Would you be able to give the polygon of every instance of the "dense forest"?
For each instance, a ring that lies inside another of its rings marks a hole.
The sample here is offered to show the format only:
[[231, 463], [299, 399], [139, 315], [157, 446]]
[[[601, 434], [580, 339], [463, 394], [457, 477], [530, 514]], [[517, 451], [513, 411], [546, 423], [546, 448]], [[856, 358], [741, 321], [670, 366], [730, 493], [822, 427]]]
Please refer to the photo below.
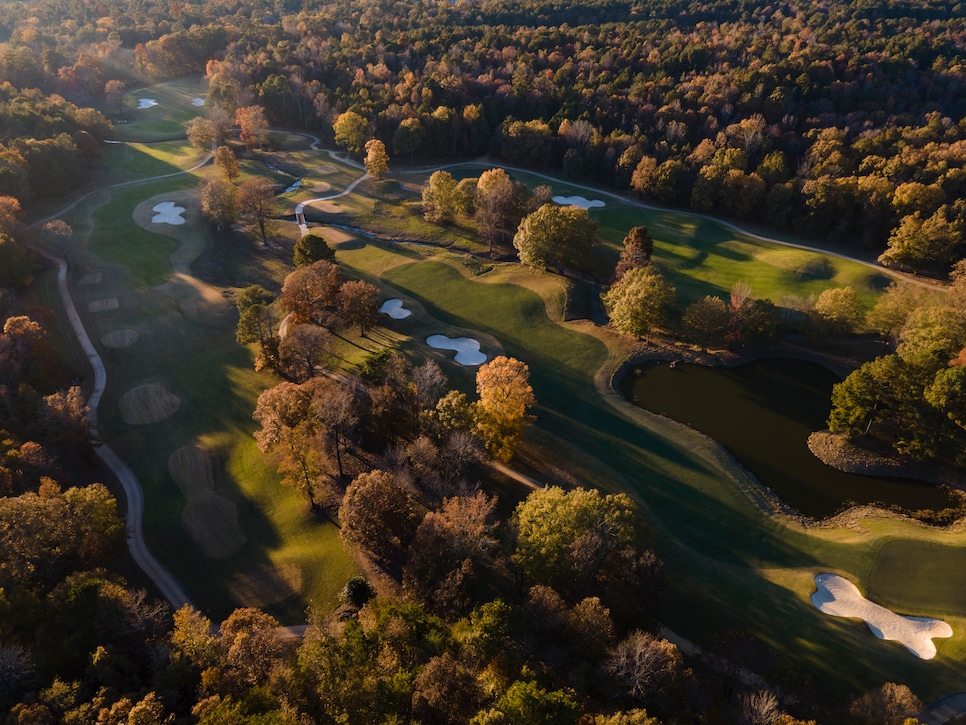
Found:
[[[278, 296], [254, 287], [239, 294], [239, 342], [260, 344], [259, 364], [287, 378], [258, 399], [258, 444], [311, 505], [340, 518], [345, 541], [363, 550], [396, 585], [396, 596], [378, 596], [365, 578], [348, 581], [338, 617], [314, 611], [305, 641], [286, 640], [271, 616], [240, 609], [217, 627], [192, 608], [172, 613], [126, 581], [122, 523], [112, 495], [97, 481], [82, 397], [48, 341], [52, 315], [20, 299], [40, 264], [21, 242], [33, 203], [63, 196], [81, 184], [113, 122], [124, 120], [124, 89], [152, 80], [204, 73], [209, 83], [208, 108], [225, 118], [258, 105], [270, 124], [312, 130], [360, 156], [365, 138], [380, 138], [399, 164], [485, 155], [640, 194], [649, 199], [785, 229], [880, 258], [886, 264], [954, 279], [947, 302], [897, 287], [886, 294], [867, 324], [896, 342], [896, 353], [861, 368], [837, 389], [831, 427], [856, 438], [872, 433], [907, 455], [955, 459], [963, 441], [963, 257], [966, 252], [966, 7], [933, 0], [876, 3], [607, 1], [582, 3], [494, 0], [483, 2], [191, 2], [38, 0], [4, 3], [0, 26], [0, 555], [0, 705], [10, 723], [614, 723], [700, 722], [796, 723], [770, 691], [744, 684], [653, 633], [662, 572], [627, 496], [547, 488], [533, 493], [500, 521], [495, 502], [474, 486], [488, 460], [509, 457], [527, 419], [526, 405], [508, 407], [493, 395], [498, 371], [514, 383], [513, 400], [528, 400], [525, 365], [507, 358], [477, 381], [478, 401], [447, 389], [438, 368], [383, 355], [350, 381], [324, 375], [320, 335], [373, 324], [375, 298], [370, 284], [342, 280], [324, 245], [296, 250], [297, 267]], [[907, 688], [890, 685], [854, 700], [850, 715], [832, 712], [802, 684], [796, 714], [874, 723], [915, 713], [918, 704]], [[719, 342], [736, 329], [719, 299], [723, 316], [715, 328], [699, 310], [682, 321], [698, 341]], [[776, 311], [751, 300], [741, 311], [746, 338], [772, 336]], [[661, 280], [648, 263], [627, 263], [624, 287], [654, 297]], [[282, 341], [273, 309], [289, 313], [291, 327]], [[537, 189], [518, 215], [541, 212]], [[608, 305], [619, 307], [622, 288], [616, 279]], [[739, 642], [728, 653], [755, 649]]]
[[[943, 274], [962, 254], [964, 213], [964, 18], [946, 3], [705, 3], [601, 2], [573, 7], [532, 2], [444, 3], [278, 3], [273, 7], [244, 3], [103, 3], [90, 7], [67, 3], [10, 3], [3, 24], [0, 76], [18, 90], [43, 86], [77, 102], [109, 105], [110, 83], [204, 72], [210, 81], [209, 100], [230, 110], [260, 103], [272, 122], [330, 131], [332, 121], [347, 110], [357, 114], [398, 156], [411, 161], [491, 153], [511, 164], [555, 167], [567, 175], [633, 189], [658, 201], [801, 231], [839, 245], [860, 244], [897, 266]], [[9, 163], [19, 163], [16, 145], [5, 139]], [[14, 193], [10, 181], [0, 191]]]

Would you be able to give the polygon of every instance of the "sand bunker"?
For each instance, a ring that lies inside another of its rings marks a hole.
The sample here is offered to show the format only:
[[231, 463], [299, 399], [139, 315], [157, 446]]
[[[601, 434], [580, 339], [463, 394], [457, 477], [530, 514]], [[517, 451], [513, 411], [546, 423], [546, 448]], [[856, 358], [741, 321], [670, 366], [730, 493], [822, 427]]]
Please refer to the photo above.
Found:
[[241, 529], [235, 504], [227, 499], [216, 494], [210, 494], [203, 497], [191, 499], [182, 512], [181, 519], [184, 527], [209, 558], [225, 558], [237, 552], [247, 541]]
[[166, 201], [155, 205], [152, 209], [157, 214], [150, 220], [156, 224], [182, 225], [186, 222], [182, 215], [185, 211], [185, 207], [177, 206], [174, 202]]
[[158, 105], [157, 100], [152, 98], [140, 98], [138, 102], [137, 109], [146, 109]]
[[604, 207], [605, 203], [599, 199], [589, 200], [582, 196], [554, 196], [551, 200], [558, 204], [565, 206], [576, 206], [585, 209]]
[[137, 331], [129, 329], [119, 329], [105, 334], [101, 337], [101, 341], [104, 346], [110, 349], [119, 349], [128, 347], [132, 345], [139, 339], [139, 335]]
[[486, 361], [487, 356], [480, 351], [480, 344], [476, 339], [466, 337], [450, 338], [444, 335], [431, 335], [426, 341], [429, 346], [438, 349], [443, 349], [456, 351], [455, 360], [459, 365], [472, 366], [479, 365]]
[[175, 450], [168, 458], [168, 471], [188, 501], [181, 515], [182, 523], [192, 538], [205, 552], [209, 558], [226, 558], [240, 549], [247, 541], [240, 524], [235, 503], [214, 492], [214, 478], [211, 458], [207, 452], [193, 444]]
[[180, 406], [180, 399], [161, 385], [147, 384], [133, 389], [124, 394], [119, 401], [120, 412], [125, 422], [134, 425], [142, 425], [154, 423], [167, 419], [177, 411]]
[[193, 445], [189, 445], [178, 449], [169, 456], [167, 464], [169, 473], [185, 496], [189, 499], [210, 493], [214, 488], [214, 480], [211, 460], [207, 452]]
[[397, 298], [393, 298], [385, 301], [379, 309], [380, 312], [386, 314], [393, 319], [405, 319], [411, 315], [412, 311], [405, 308], [401, 299]]
[[929, 618], [902, 616], [863, 597], [857, 587], [845, 578], [831, 573], [815, 575], [817, 590], [811, 597], [812, 602], [820, 611], [833, 616], [858, 618], [864, 620], [872, 632], [881, 639], [898, 641], [917, 656], [923, 659], [933, 659], [937, 653], [933, 638], [947, 638], [953, 636], [952, 628], [945, 621]]
[[229, 589], [232, 598], [241, 606], [252, 606], [261, 607], [267, 604], [276, 603], [301, 590], [302, 584], [302, 573], [297, 564], [287, 563], [276, 567], [265, 565], [257, 567], [248, 573], [235, 575]]
[[201, 107], [205, 105], [205, 99], [202, 97], [195, 97], [191, 99], [191, 104], [196, 107]]
[[84, 275], [79, 282], [79, 284], [84, 286], [98, 284], [102, 279], [103, 273], [99, 271], [97, 272], [91, 272]]
[[108, 298], [106, 299], [90, 302], [87, 309], [91, 312], [103, 312], [118, 309], [119, 305], [119, 302], [117, 298]]

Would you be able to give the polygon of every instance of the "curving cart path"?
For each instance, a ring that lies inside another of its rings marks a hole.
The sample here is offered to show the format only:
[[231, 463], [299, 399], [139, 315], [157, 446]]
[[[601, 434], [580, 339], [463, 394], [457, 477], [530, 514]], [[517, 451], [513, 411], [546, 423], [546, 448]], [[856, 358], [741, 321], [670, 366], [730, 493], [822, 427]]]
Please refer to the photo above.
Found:
[[[142, 489], [136, 475], [108, 445], [104, 444], [96, 448], [99, 457], [113, 472], [123, 488], [127, 504], [126, 521], [128, 533], [128, 547], [132, 557], [174, 608], [193, 603], [182, 583], [152, 555], [144, 538], [143, 529], [144, 498]], [[67, 281], [68, 266], [66, 260], [33, 244], [33, 249], [56, 265], [58, 290], [72, 328], [94, 371], [94, 387], [88, 399], [90, 428], [93, 434], [97, 435], [97, 410], [107, 382], [105, 367], [85, 328], [71, 296]], [[834, 252], [762, 236], [731, 223], [708, 215], [670, 210], [636, 201], [609, 191], [579, 184], [520, 168], [499, 165], [509, 170], [517, 171], [612, 199], [617, 202], [650, 210], [687, 214], [720, 223], [738, 233], [761, 240], [801, 249], [820, 252], [859, 263], [898, 278], [926, 287], [942, 289], [941, 285], [910, 277], [870, 262]], [[203, 160], [186, 170], [150, 177], [122, 182], [85, 193], [57, 212], [30, 225], [36, 227], [71, 210], [93, 194], [194, 172], [211, 161], [213, 155], [209, 154]], [[333, 200], [348, 195], [370, 175], [364, 173], [341, 192], [301, 202], [295, 209], [296, 220], [303, 234], [307, 232], [303, 209], [316, 202]], [[427, 168], [411, 169], [399, 173], [417, 173], [472, 165], [499, 166], [485, 160], [471, 162], [461, 162]], [[531, 487], [540, 486], [538, 482], [501, 465], [497, 470]], [[330, 157], [358, 168], [362, 166], [333, 151], [326, 150]], [[312, 139], [311, 149], [319, 150], [320, 139], [308, 134], [298, 134]]]
[[[144, 501], [142, 488], [136, 476], [123, 460], [105, 443], [95, 448], [99, 457], [112, 471], [122, 486], [127, 504], [126, 523], [128, 549], [135, 562], [153, 582], [174, 609], [193, 603], [185, 588], [177, 578], [153, 556], [148, 547], [143, 532]], [[68, 266], [66, 260], [36, 245], [31, 245], [34, 250], [56, 264], [58, 290], [66, 313], [75, 334], [94, 371], [94, 385], [87, 402], [89, 410], [88, 421], [91, 434], [97, 436], [97, 413], [99, 404], [107, 383], [106, 369], [84, 326], [70, 293], [67, 281]], [[31, 229], [68, 212], [94, 193], [194, 172], [208, 163], [213, 157], [209, 154], [199, 163], [186, 170], [158, 176], [119, 183], [89, 192], [78, 198], [55, 214], [33, 223]]]

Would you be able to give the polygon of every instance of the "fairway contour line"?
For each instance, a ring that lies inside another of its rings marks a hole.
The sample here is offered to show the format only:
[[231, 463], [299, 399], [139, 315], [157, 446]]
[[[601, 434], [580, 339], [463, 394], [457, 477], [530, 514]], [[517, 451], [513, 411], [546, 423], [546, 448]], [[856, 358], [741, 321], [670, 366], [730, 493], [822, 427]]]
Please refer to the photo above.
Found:
[[918, 657], [922, 659], [933, 659], [937, 653], [933, 638], [949, 638], [953, 633], [951, 626], [943, 620], [930, 618], [903, 616], [870, 601], [863, 596], [855, 585], [843, 577], [829, 573], [815, 575], [817, 590], [811, 597], [812, 602], [821, 612], [834, 616], [864, 619], [871, 632], [881, 639], [898, 641]]

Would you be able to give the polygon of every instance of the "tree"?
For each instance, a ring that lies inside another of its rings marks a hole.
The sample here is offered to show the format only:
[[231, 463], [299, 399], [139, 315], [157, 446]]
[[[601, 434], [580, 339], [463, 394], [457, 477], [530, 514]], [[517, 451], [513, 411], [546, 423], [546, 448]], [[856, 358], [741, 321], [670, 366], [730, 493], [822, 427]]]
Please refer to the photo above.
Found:
[[401, 559], [417, 529], [423, 513], [411, 494], [396, 482], [391, 474], [378, 470], [361, 474], [348, 486], [339, 513], [342, 539], [348, 544], [360, 546], [382, 563], [391, 564]]
[[275, 335], [275, 316], [271, 309], [271, 305], [275, 299], [273, 294], [259, 285], [251, 285], [242, 290], [236, 295], [235, 304], [239, 314], [239, 321], [236, 328], [236, 339], [241, 345], [256, 342], [263, 344]]
[[476, 185], [475, 216], [481, 232], [489, 247], [489, 253], [493, 254], [493, 246], [497, 239], [504, 240], [508, 223], [514, 206], [514, 185], [505, 170], [499, 168], [483, 171]]
[[685, 333], [689, 339], [701, 345], [705, 350], [710, 346], [716, 346], [722, 344], [726, 338], [730, 316], [726, 304], [718, 297], [707, 296], [702, 299], [689, 305], [685, 310], [682, 317], [682, 323]]
[[340, 292], [343, 284], [338, 266], [326, 260], [319, 260], [305, 267], [299, 267], [285, 278], [279, 299], [279, 306], [293, 314], [293, 322], [300, 323], [312, 322], [318, 324], [326, 324], [325, 311], [336, 308], [339, 304]]
[[479, 685], [471, 672], [449, 652], [445, 652], [440, 656], [434, 657], [426, 663], [413, 682], [412, 709], [418, 721], [427, 725], [444, 725], [467, 722], [477, 712], [482, 696]]
[[529, 368], [525, 363], [513, 358], [498, 356], [480, 368], [476, 377], [477, 391], [480, 397], [475, 410], [475, 432], [492, 455], [499, 460], [509, 461], [518, 446], [524, 430], [531, 420], [528, 410], [536, 403], [529, 381]]
[[880, 334], [894, 344], [898, 342], [900, 333], [909, 318], [918, 307], [926, 302], [927, 293], [925, 289], [917, 285], [901, 282], [892, 282], [879, 297], [874, 307], [866, 314], [866, 324], [868, 328]]
[[[603, 495], [595, 489], [577, 488], [567, 492], [555, 485], [532, 492], [516, 509], [511, 522], [516, 542], [513, 559], [529, 581], [550, 585], [561, 591], [582, 595], [576, 589], [598, 579], [603, 572], [603, 564], [610, 554], [628, 546], [635, 546], [641, 537], [635, 504], [624, 494]], [[588, 559], [582, 547], [594, 541], [594, 557]]]
[[457, 213], [455, 196], [457, 185], [452, 175], [448, 171], [439, 170], [432, 174], [422, 192], [424, 216], [429, 222], [438, 223], [449, 220]]
[[853, 287], [848, 286], [844, 288], [830, 288], [823, 291], [815, 302], [814, 311], [819, 315], [823, 328], [831, 335], [847, 335], [855, 333], [865, 316], [865, 309]]
[[269, 125], [263, 109], [259, 106], [249, 106], [236, 109], [235, 118], [235, 124], [240, 127], [240, 139], [249, 150], [264, 145], [268, 139]]
[[887, 250], [879, 256], [879, 261], [886, 266], [910, 267], [915, 270], [940, 269], [953, 263], [955, 250], [960, 246], [963, 240], [963, 230], [956, 224], [950, 223], [947, 219], [947, 207], [943, 206], [928, 218], [923, 218], [919, 212], [904, 217], [890, 236]]
[[648, 267], [632, 269], [624, 275], [620, 282], [611, 288], [604, 296], [604, 301], [608, 308], [612, 325], [621, 332], [638, 337], [646, 335], [654, 327], [663, 323], [666, 318], [668, 309], [673, 305], [676, 289], [665, 280], [654, 265]]
[[425, 130], [418, 118], [411, 117], [403, 120], [399, 125], [393, 136], [393, 147], [396, 154], [408, 153], [410, 157], [410, 164], [414, 165], [414, 157], [416, 149], [421, 145], [425, 135]]
[[868, 692], [852, 700], [849, 710], [853, 716], [870, 725], [905, 725], [908, 719], [914, 719], [916, 715], [922, 708], [922, 704], [918, 697], [905, 685], [893, 683], [886, 683], [879, 688]]
[[290, 327], [287, 334], [281, 341], [279, 349], [280, 361], [283, 368], [291, 378], [299, 382], [303, 382], [315, 376], [317, 366], [328, 357], [327, 349], [331, 344], [332, 334], [324, 328], [311, 324], [298, 324]]
[[336, 144], [346, 149], [352, 156], [361, 156], [366, 139], [367, 121], [355, 111], [347, 111], [339, 116], [333, 124]]
[[541, 687], [534, 681], [526, 681], [516, 680], [510, 686], [489, 710], [480, 712], [470, 721], [470, 725], [496, 725], [500, 723], [512, 723], [516, 725], [543, 725], [547, 723], [553, 723], [557, 725], [576, 725], [580, 716], [580, 707], [570, 694], [562, 690], [549, 691]]
[[335, 250], [329, 247], [324, 237], [311, 233], [303, 235], [296, 243], [293, 252], [293, 262], [296, 268], [300, 268], [308, 266], [319, 260], [323, 260], [335, 264]]
[[240, 186], [238, 193], [238, 206], [241, 214], [255, 220], [258, 225], [261, 235], [263, 245], [267, 245], [266, 221], [273, 208], [275, 195], [273, 185], [266, 179], [258, 177], [245, 180]]
[[646, 227], [642, 226], [635, 226], [629, 230], [623, 241], [623, 246], [618, 263], [614, 272], [613, 283], [617, 283], [630, 269], [648, 266], [651, 262], [651, 258], [653, 254], [654, 244]]
[[523, 219], [513, 240], [513, 245], [518, 250], [521, 263], [538, 268], [545, 268], [549, 266], [585, 268], [596, 245], [597, 222], [589, 217], [587, 210], [574, 206], [559, 206], [552, 203], [546, 204]]
[[219, 167], [225, 175], [229, 183], [234, 184], [240, 173], [240, 167], [237, 159], [233, 151], [227, 146], [220, 146], [215, 150], [214, 159], [215, 165]]
[[653, 701], [676, 686], [683, 673], [683, 659], [676, 645], [664, 639], [659, 639], [644, 631], [638, 630], [631, 634], [610, 652], [605, 669], [620, 682], [629, 696], [636, 701]]
[[258, 399], [253, 417], [262, 427], [254, 433], [259, 449], [273, 457], [279, 472], [283, 474], [281, 485], [294, 487], [305, 495], [313, 508], [317, 507], [316, 488], [325, 474], [325, 460], [316, 440], [318, 425], [311, 412], [312, 391], [309, 385], [302, 386], [287, 382], [283, 382], [261, 393]]
[[362, 280], [344, 282], [339, 289], [336, 303], [338, 311], [350, 325], [358, 325], [361, 334], [364, 338], [368, 330], [375, 326], [378, 322], [378, 302], [379, 292], [378, 288], [371, 284]]
[[365, 155], [364, 163], [367, 173], [382, 181], [385, 174], [389, 169], [389, 158], [384, 143], [377, 139], [371, 139], [365, 143], [366, 157]]
[[630, 183], [630, 187], [642, 195], [650, 194], [658, 164], [657, 160], [649, 156], [643, 156], [638, 163], [633, 172]]
[[207, 150], [211, 148], [215, 140], [215, 133], [210, 121], [203, 117], [195, 117], [185, 124], [186, 137], [191, 145], [196, 148]]
[[234, 186], [226, 182], [217, 179], [213, 179], [203, 184], [199, 193], [199, 201], [202, 214], [220, 229], [225, 225], [230, 224], [236, 220], [238, 215], [238, 192]]

